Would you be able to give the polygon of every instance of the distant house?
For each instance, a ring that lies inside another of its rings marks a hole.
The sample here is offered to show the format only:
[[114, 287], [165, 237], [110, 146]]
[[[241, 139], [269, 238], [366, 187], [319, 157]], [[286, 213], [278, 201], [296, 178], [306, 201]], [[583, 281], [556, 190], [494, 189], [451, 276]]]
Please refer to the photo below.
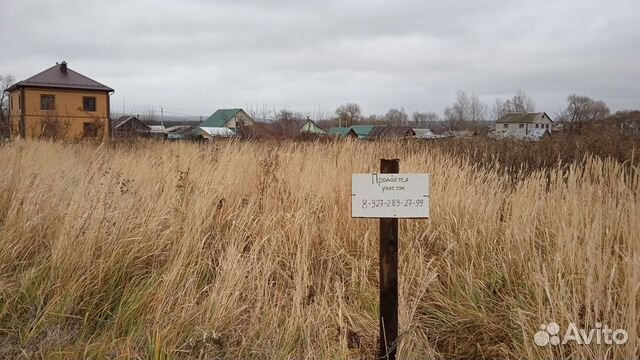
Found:
[[328, 135], [341, 137], [348, 138], [357, 138], [358, 136], [352, 128], [338, 127], [335, 127], [331, 128], [327, 131]]
[[375, 126], [368, 135], [368, 139], [399, 138], [411, 138], [416, 135], [415, 131], [411, 127], [401, 126]]
[[161, 125], [148, 125], [149, 129], [150, 127], [150, 132], [155, 133], [163, 133], [165, 130], [165, 126]]
[[315, 122], [308, 118], [306, 120], [302, 120], [297, 122], [297, 123], [299, 127], [298, 132], [303, 133], [320, 135], [324, 135], [327, 134], [327, 131], [318, 126]]
[[220, 128], [222, 127], [231, 129], [235, 134], [240, 135], [243, 133], [242, 129], [246, 126], [250, 126], [256, 123], [254, 119], [242, 109], [237, 108], [235, 109], [220, 109], [213, 113], [213, 114], [198, 126], [201, 128]]
[[195, 136], [206, 139], [221, 138], [226, 138], [235, 137], [236, 135], [234, 131], [228, 128], [224, 127], [198, 127], [193, 132]]
[[431, 129], [428, 129], [414, 128], [415, 137], [417, 138], [421, 138], [426, 139], [431, 138], [435, 135]]
[[32, 138], [55, 138], [69, 140], [78, 140], [84, 138], [97, 138], [103, 140], [108, 139], [111, 128], [109, 115], [110, 111], [110, 96], [114, 90], [69, 68], [67, 63], [63, 61], [27, 79], [14, 84], [7, 89], [9, 96], [9, 113], [11, 137]]
[[511, 130], [507, 132], [493, 132], [490, 136], [497, 139], [509, 138], [519, 140], [535, 141], [539, 141], [551, 137], [551, 133], [549, 129], [543, 128], [534, 128], [529, 130], [521, 129]]
[[436, 134], [430, 129], [424, 129], [414, 128], [415, 136], [415, 138], [419, 139], [428, 140], [436, 140], [446, 138], [447, 136], [443, 134]]
[[551, 131], [553, 124], [553, 122], [545, 112], [539, 112], [537, 113], [508, 113], [499, 118], [496, 122], [496, 127], [495, 129], [496, 133], [517, 133], [524, 131], [525, 136], [530, 130], [537, 129], [545, 129]]
[[363, 139], [368, 138], [375, 125], [352, 125], [351, 128], [356, 134], [359, 139]]
[[448, 138], [446, 137], [453, 138], [467, 138], [471, 137], [476, 136], [478, 135], [477, 131], [467, 130], [460, 130], [458, 131], [448, 131], [443, 134], [443, 137]]
[[122, 116], [117, 119], [111, 121], [111, 133], [112, 137], [116, 138], [129, 137], [145, 137], [150, 135], [151, 128], [142, 122], [135, 116]]
[[175, 126], [168, 127], [163, 130], [164, 138], [168, 140], [178, 140], [193, 139], [194, 137], [193, 135], [194, 127], [189, 125], [177, 125]]

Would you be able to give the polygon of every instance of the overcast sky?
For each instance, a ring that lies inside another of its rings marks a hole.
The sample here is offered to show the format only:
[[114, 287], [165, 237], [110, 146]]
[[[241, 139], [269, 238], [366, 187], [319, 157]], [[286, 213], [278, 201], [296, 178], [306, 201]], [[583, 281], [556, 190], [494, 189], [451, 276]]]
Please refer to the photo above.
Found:
[[176, 113], [207, 115], [222, 107], [254, 107], [287, 108], [312, 114], [331, 112], [344, 102], [359, 102], [365, 114], [382, 113], [393, 107], [412, 111], [432, 111], [442, 114], [443, 108], [454, 101], [457, 89], [476, 94], [487, 104], [523, 88], [535, 101], [537, 110], [552, 113], [563, 107], [568, 94], [576, 93], [604, 100], [612, 110], [640, 107], [640, 0], [410, 1], [351, 0], [305, 1], [284, 0], [186, 1], [80, 1], [0, 0], [0, 74], [10, 73], [20, 81], [64, 59], [69, 67], [117, 90], [112, 99], [112, 110], [141, 113], [151, 105]]

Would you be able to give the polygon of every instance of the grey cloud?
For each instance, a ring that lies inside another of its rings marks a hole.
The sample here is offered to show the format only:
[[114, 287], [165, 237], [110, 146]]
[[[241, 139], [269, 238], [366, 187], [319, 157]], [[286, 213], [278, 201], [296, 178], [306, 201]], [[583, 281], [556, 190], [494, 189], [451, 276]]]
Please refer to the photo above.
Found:
[[71, 0], [63, 4], [25, 0], [5, 3], [0, 18], [0, 39], [4, 56], [0, 57], [0, 71], [24, 78], [49, 66], [57, 60], [67, 59], [71, 67], [115, 88], [114, 103], [126, 102], [139, 108], [160, 104], [180, 112], [207, 114], [220, 107], [262, 103], [302, 110], [321, 108], [330, 113], [339, 104], [348, 101], [359, 101], [367, 113], [383, 113], [390, 107], [441, 112], [453, 100], [458, 89], [474, 92], [487, 102], [498, 96], [508, 96], [521, 87], [535, 98], [539, 110], [553, 111], [562, 106], [568, 93], [579, 93], [605, 100], [614, 109], [638, 107], [636, 94], [640, 93], [640, 71], [636, 70], [640, 59], [640, 26], [636, 20], [640, 7], [638, 0], [602, 1], [450, 1], [438, 3], [406, 0], [393, 1], [210, 1], [196, 0], [175, 2], [129, 1], [94, 2]]

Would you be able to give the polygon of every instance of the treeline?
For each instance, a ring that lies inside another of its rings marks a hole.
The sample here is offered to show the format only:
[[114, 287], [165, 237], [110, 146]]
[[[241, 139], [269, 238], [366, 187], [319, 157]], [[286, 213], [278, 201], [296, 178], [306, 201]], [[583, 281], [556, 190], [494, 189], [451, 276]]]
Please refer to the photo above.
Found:
[[[445, 108], [442, 115], [432, 111], [407, 113], [404, 108], [391, 108], [384, 114], [364, 115], [362, 107], [356, 103], [346, 103], [337, 107], [333, 113], [317, 112], [312, 115], [287, 109], [270, 109], [264, 105], [260, 108], [248, 106], [247, 111], [256, 119], [271, 123], [284, 123], [294, 120], [312, 119], [322, 128], [343, 127], [360, 124], [407, 126], [432, 129], [435, 133], [459, 130], [473, 130], [481, 134], [490, 130], [492, 123], [507, 113], [536, 112], [535, 101], [522, 90], [518, 90], [511, 98], [497, 98], [490, 104], [481, 101], [476, 94], [458, 91], [454, 102]], [[582, 95], [572, 94], [567, 97], [565, 107], [549, 114], [564, 132], [583, 132], [586, 126], [605, 120], [615, 120], [622, 129], [638, 126], [637, 111], [629, 110], [619, 111], [612, 115], [606, 102]]]

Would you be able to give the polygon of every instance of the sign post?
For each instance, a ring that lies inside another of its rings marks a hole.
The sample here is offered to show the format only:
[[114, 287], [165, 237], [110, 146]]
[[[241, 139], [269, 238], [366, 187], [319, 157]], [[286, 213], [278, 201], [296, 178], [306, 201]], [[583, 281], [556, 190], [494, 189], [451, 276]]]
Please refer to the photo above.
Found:
[[[380, 341], [379, 356], [384, 359], [395, 360], [398, 331], [398, 218], [381, 218], [379, 221], [380, 234], [379, 241], [379, 271], [380, 283], [379, 287], [380, 329], [379, 337]], [[380, 170], [380, 174], [395, 174], [399, 173], [399, 160], [395, 159], [391, 160], [381, 159]]]
[[352, 217], [371, 218], [379, 218], [380, 243], [379, 248], [379, 305], [380, 311], [379, 358], [390, 360], [395, 360], [396, 356], [398, 332], [398, 218], [429, 218], [429, 194], [428, 189], [429, 179], [427, 174], [399, 174], [399, 159], [381, 159], [380, 168], [380, 174], [352, 174]]

